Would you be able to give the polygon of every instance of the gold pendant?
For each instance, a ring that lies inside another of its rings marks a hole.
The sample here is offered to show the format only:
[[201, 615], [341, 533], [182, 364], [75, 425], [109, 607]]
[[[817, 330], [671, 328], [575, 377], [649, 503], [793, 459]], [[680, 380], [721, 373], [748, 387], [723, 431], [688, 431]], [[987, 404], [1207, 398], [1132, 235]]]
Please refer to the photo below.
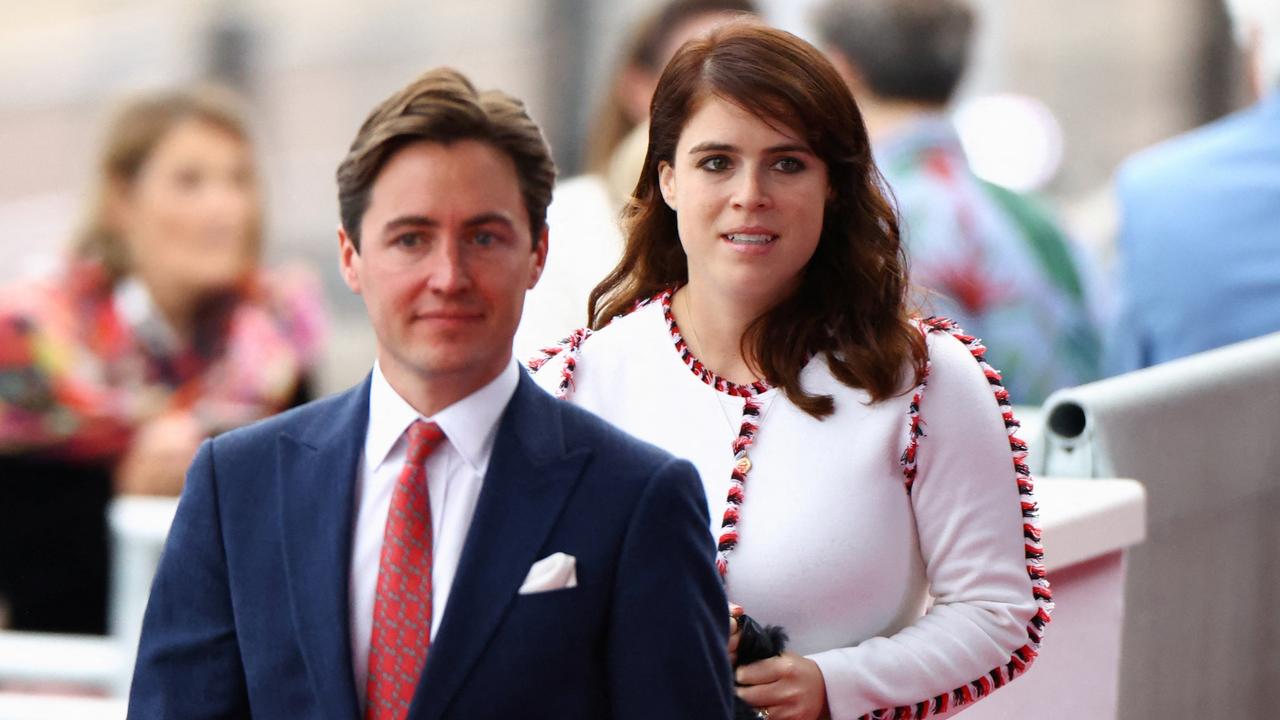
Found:
[[736, 470], [745, 475], [752, 469], [752, 463], [748, 456], [745, 455], [736, 461], [735, 466]]

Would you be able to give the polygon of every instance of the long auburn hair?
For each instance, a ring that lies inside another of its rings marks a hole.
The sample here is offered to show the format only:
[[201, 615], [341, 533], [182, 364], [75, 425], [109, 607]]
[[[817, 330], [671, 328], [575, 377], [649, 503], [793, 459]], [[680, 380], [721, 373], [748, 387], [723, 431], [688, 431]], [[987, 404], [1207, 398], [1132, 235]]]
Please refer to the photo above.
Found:
[[713, 95], [738, 105], [770, 123], [782, 123], [801, 134], [826, 165], [831, 191], [818, 244], [794, 292], [755, 320], [742, 336], [741, 352], [751, 367], [808, 414], [822, 419], [835, 411], [833, 397], [809, 392], [802, 387], [800, 373], [812, 356], [823, 354], [835, 378], [849, 387], [864, 389], [875, 403], [899, 394], [922, 381], [927, 355], [923, 335], [910, 321], [907, 301], [909, 285], [897, 214], [882, 190], [883, 180], [874, 164], [865, 125], [851, 93], [831, 63], [811, 45], [790, 33], [749, 22], [734, 22], [718, 28], [703, 39], [686, 44], [665, 68], [652, 101], [648, 149], [642, 173], [622, 217], [627, 241], [621, 262], [590, 293], [588, 311], [592, 328], [598, 329], [642, 300], [688, 281], [687, 261], [678, 237], [676, 213], [663, 202], [658, 183], [660, 163], [673, 163], [676, 145], [684, 126], [703, 101]]

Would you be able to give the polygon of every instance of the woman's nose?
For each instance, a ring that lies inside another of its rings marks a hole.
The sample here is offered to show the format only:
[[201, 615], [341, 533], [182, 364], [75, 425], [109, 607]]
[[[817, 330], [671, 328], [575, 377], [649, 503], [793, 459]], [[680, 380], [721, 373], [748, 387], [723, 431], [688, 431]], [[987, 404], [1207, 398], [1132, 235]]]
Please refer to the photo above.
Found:
[[739, 174], [732, 198], [733, 206], [744, 209], [754, 209], [766, 207], [770, 201], [765, 179], [761, 177], [759, 172], [751, 171]]

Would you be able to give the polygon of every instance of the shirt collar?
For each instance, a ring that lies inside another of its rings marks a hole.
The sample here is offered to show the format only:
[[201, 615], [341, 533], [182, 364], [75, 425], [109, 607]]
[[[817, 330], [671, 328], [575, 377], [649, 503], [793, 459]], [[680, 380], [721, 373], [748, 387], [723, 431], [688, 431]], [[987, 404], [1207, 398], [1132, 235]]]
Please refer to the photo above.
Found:
[[152, 296], [144, 284], [134, 277], [127, 277], [118, 283], [113, 293], [113, 301], [116, 310], [148, 349], [159, 355], [176, 355], [181, 349], [182, 343], [177, 334], [156, 306]]
[[371, 381], [369, 422], [365, 448], [366, 457], [374, 461], [374, 467], [382, 463], [411, 423], [420, 418], [438, 424], [450, 444], [478, 475], [485, 471], [495, 442], [498, 422], [518, 385], [520, 369], [514, 359], [494, 379], [478, 390], [427, 418], [420, 415], [386, 380], [379, 363], [375, 362]]
[[873, 143], [873, 154], [877, 164], [883, 168], [901, 162], [917, 162], [916, 157], [926, 150], [943, 149], [963, 157], [964, 153], [955, 126], [946, 114], [940, 113], [922, 113], [892, 129]]

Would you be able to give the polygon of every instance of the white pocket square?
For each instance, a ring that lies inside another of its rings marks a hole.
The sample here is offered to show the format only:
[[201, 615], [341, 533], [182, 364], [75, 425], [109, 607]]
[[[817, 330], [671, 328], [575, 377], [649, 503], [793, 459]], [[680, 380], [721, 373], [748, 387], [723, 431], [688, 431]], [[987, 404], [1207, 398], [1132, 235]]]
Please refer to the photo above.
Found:
[[526, 578], [518, 591], [519, 594], [531, 594], [563, 589], [573, 588], [577, 586], [576, 569], [576, 557], [562, 552], [557, 552], [536, 562], [531, 566]]

